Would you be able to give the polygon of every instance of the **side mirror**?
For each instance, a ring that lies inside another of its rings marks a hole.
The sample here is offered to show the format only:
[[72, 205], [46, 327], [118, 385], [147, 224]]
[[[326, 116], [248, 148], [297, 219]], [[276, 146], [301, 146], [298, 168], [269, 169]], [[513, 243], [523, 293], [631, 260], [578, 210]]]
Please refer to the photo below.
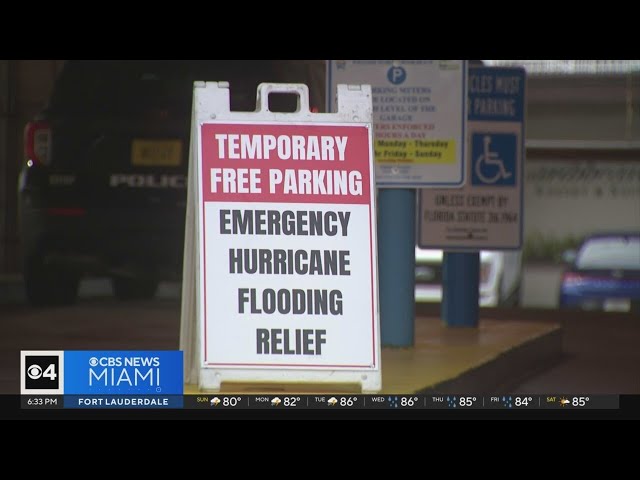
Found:
[[562, 261], [567, 264], [573, 264], [575, 261], [577, 257], [577, 251], [572, 249], [571, 250], [567, 250], [562, 253]]

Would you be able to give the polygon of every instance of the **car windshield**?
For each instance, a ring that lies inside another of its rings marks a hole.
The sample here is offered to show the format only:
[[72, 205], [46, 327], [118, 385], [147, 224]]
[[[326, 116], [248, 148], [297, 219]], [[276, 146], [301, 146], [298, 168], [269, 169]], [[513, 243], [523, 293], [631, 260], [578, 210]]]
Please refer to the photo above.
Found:
[[598, 269], [605, 268], [628, 269], [640, 269], [640, 235], [627, 235], [624, 236], [599, 237], [587, 240], [583, 245], [578, 254], [576, 262], [577, 267], [583, 269]]
[[253, 111], [255, 107], [255, 90], [259, 81], [275, 81], [273, 65], [266, 61], [173, 60], [169, 61], [151, 60], [137, 61], [73, 61], [68, 61], [57, 81], [48, 107], [49, 111], [77, 114], [106, 115], [125, 115], [154, 108], [165, 108], [177, 113], [187, 113], [191, 111], [191, 102], [194, 80], [214, 81], [229, 81], [231, 90], [231, 110]]

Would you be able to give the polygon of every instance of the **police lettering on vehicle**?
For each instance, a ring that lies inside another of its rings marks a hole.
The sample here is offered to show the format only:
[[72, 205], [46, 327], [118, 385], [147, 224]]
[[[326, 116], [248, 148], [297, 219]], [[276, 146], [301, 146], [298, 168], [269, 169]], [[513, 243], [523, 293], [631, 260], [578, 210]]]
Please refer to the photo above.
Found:
[[186, 186], [186, 180], [184, 175], [180, 174], [133, 174], [119, 173], [110, 175], [109, 184], [110, 187], [150, 188], [156, 188], [160, 189], [165, 188], [184, 189]]

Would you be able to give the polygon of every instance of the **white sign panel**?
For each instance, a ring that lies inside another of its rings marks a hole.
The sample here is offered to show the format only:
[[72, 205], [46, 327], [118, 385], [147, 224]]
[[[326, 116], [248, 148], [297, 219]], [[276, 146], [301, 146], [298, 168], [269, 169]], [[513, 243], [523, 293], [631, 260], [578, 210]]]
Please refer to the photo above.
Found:
[[327, 67], [328, 111], [334, 110], [336, 84], [371, 84], [373, 93], [374, 151], [376, 166], [376, 182], [379, 187], [393, 187], [408, 188], [461, 186], [464, 181], [464, 161], [466, 110], [466, 88], [467, 61], [459, 60], [330, 60]]
[[523, 68], [502, 68], [478, 67], [469, 70], [469, 111], [467, 157], [467, 180], [464, 187], [457, 190], [424, 189], [420, 191], [419, 244], [421, 248], [438, 248], [447, 250], [502, 249], [518, 249], [522, 247], [523, 226], [522, 211], [522, 196], [524, 148], [525, 72]]
[[[201, 364], [205, 387], [217, 389], [222, 381], [361, 383], [365, 391], [380, 390], [380, 361], [375, 222], [375, 191], [373, 174], [370, 87], [340, 87], [342, 106], [349, 104], [349, 115], [309, 113], [307, 90], [305, 85], [262, 84], [261, 91], [262, 110], [256, 113], [228, 112], [228, 103], [221, 107], [219, 99], [207, 108], [216, 116], [202, 115], [196, 127], [197, 157], [197, 215]], [[269, 112], [265, 104], [269, 92], [284, 92], [300, 94], [301, 112], [285, 114]]]

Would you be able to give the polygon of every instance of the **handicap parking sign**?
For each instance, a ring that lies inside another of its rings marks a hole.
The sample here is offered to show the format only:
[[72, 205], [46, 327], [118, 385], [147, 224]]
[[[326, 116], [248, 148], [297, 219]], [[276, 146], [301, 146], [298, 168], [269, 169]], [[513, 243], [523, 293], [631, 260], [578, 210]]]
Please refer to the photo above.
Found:
[[423, 248], [434, 248], [453, 251], [522, 249], [524, 231], [523, 220], [523, 195], [525, 148], [524, 112], [525, 108], [526, 73], [523, 67], [511, 68], [475, 67], [469, 69], [468, 108], [465, 185], [457, 191], [459, 197], [454, 201], [446, 201], [448, 190], [422, 189], [420, 197], [419, 234], [418, 245]]
[[471, 141], [471, 153], [473, 161], [473, 166], [471, 174], [471, 183], [475, 186], [509, 186], [514, 187], [516, 183], [516, 175], [517, 141], [516, 134], [504, 133], [473, 133]]

